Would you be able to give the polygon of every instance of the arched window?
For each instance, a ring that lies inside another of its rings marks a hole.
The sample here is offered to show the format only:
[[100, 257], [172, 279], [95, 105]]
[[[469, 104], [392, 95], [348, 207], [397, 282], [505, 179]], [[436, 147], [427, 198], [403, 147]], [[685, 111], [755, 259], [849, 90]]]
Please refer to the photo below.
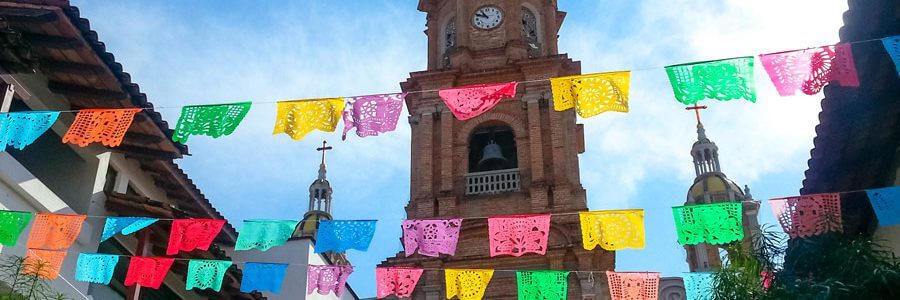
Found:
[[456, 32], [457, 34], [455, 17], [453, 17], [444, 25], [443, 34], [442, 57], [442, 63], [444, 67], [449, 67], [449, 56], [455, 48], [456, 44]]
[[522, 34], [524, 42], [527, 44], [528, 48], [529, 57], [536, 57], [541, 56], [541, 45], [538, 32], [538, 24], [536, 15], [529, 9], [525, 7], [522, 7]]
[[517, 168], [517, 152], [514, 135], [512, 129], [508, 126], [503, 125], [499, 126], [488, 126], [479, 128], [474, 131], [470, 140], [469, 149], [469, 173], [509, 169]]

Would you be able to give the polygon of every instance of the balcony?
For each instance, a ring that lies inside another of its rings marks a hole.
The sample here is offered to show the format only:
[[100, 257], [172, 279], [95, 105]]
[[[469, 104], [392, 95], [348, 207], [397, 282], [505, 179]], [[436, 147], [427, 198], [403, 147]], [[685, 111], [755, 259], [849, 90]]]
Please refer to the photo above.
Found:
[[520, 170], [517, 168], [511, 169], [468, 173], [466, 176], [466, 195], [479, 195], [518, 191], [520, 190]]

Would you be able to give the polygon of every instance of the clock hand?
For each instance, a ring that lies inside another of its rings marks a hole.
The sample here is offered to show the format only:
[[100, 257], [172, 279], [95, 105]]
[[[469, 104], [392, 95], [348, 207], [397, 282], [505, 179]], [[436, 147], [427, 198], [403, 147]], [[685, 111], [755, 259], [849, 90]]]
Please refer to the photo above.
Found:
[[488, 18], [488, 16], [486, 14], [482, 13], [476, 13], [476, 15], [484, 18]]

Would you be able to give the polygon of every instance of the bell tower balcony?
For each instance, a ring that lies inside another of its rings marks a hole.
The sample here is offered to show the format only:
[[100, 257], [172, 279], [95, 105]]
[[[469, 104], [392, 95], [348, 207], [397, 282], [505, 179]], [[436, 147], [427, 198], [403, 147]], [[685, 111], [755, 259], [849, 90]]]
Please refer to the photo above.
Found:
[[512, 169], [498, 170], [479, 172], [475, 172], [466, 174], [466, 195], [498, 194], [499, 193], [520, 191], [520, 186], [521, 174], [518, 168]]

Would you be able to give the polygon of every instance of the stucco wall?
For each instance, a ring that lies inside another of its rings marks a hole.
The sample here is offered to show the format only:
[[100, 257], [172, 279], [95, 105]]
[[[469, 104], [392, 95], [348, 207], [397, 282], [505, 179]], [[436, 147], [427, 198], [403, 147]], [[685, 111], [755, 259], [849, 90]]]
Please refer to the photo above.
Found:
[[[322, 296], [316, 292], [307, 296], [307, 265], [328, 265], [321, 255], [314, 252], [314, 248], [310, 239], [296, 239], [288, 241], [285, 245], [272, 248], [264, 252], [254, 249], [246, 251], [234, 251], [229, 254], [235, 261], [244, 262], [250, 261], [257, 262], [280, 263], [289, 263], [280, 294], [274, 294], [270, 292], [262, 292], [264, 296], [271, 300], [286, 299], [355, 299], [348, 289], [340, 298], [331, 293]], [[243, 267], [243, 263], [238, 263], [239, 267]]]

